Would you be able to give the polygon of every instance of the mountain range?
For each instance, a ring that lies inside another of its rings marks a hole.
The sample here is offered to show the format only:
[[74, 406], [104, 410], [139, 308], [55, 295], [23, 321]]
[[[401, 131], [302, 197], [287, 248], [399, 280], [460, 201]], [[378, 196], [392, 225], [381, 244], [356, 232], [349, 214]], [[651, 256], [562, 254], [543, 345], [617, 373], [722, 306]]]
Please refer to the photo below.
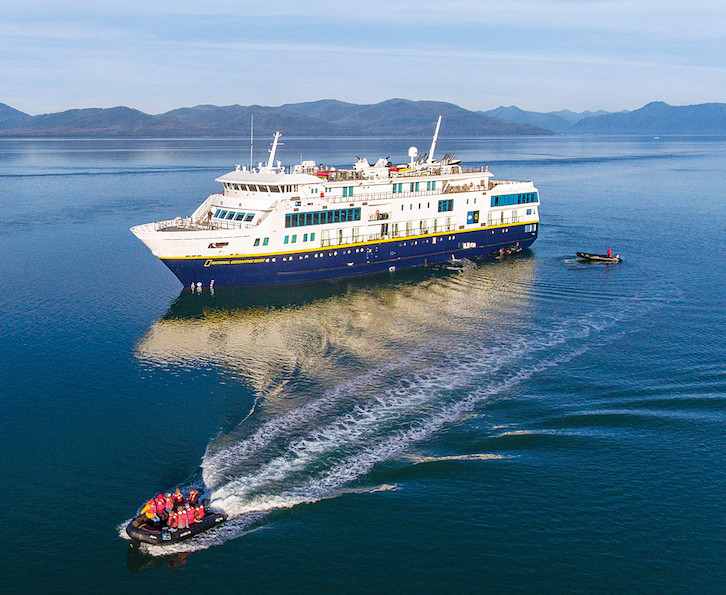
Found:
[[201, 137], [249, 137], [252, 115], [255, 135], [268, 135], [279, 129], [289, 136], [430, 136], [439, 113], [443, 116], [442, 136], [506, 136], [572, 134], [726, 134], [726, 104], [715, 103], [674, 107], [663, 102], [652, 102], [637, 110], [612, 113], [602, 111], [578, 113], [566, 110], [545, 113], [525, 111], [513, 106], [484, 111], [473, 111], [445, 102], [393, 99], [374, 104], [362, 105], [333, 100], [286, 104], [277, 107], [232, 105], [228, 106], [201, 105], [152, 115], [127, 107], [77, 109], [33, 116], [0, 102], [0, 137]]

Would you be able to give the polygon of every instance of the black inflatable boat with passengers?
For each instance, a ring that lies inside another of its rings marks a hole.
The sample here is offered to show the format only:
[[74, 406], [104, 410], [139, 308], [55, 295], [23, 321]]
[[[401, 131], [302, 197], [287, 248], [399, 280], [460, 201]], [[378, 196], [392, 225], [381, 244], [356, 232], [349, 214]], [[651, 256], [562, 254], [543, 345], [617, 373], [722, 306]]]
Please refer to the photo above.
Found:
[[127, 535], [134, 541], [157, 545], [162, 545], [176, 543], [183, 541], [201, 533], [227, 520], [227, 514], [210, 510], [204, 501], [205, 516], [199, 521], [195, 522], [187, 528], [170, 531], [167, 526], [159, 527], [149, 523], [145, 515], [141, 514], [132, 520], [126, 528]]

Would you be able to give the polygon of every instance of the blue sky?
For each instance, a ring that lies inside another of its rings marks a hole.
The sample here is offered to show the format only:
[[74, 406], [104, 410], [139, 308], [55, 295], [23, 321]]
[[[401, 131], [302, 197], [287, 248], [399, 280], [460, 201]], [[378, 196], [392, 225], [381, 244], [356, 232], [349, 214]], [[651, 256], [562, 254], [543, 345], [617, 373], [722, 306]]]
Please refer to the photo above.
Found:
[[496, 1], [447, 0], [279, 1], [274, 3], [219, 0], [130, 1], [0, 0], [0, 101], [34, 115], [78, 107], [110, 107], [124, 104], [152, 114], [197, 104], [273, 105], [330, 98], [357, 103], [373, 103], [394, 97], [448, 101], [478, 111], [511, 104], [533, 111], [604, 109], [610, 111], [636, 108], [657, 99], [676, 105], [726, 101], [726, 2], [706, 0], [675, 2], [668, 0], [590, 0]]

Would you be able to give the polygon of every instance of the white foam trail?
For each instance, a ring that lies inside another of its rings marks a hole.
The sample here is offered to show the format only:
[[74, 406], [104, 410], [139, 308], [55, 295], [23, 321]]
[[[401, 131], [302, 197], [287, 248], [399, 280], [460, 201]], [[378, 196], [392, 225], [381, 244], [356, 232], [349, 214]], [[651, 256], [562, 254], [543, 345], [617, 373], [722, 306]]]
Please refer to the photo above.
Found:
[[[645, 314], [661, 300], [653, 299], [625, 298], [597, 311], [553, 324], [549, 331], [520, 337], [508, 343], [491, 348], [480, 346], [449, 353], [443, 360], [400, 378], [393, 387], [377, 390], [377, 381], [405, 367], [397, 363], [383, 367], [365, 376], [335, 388], [321, 398], [267, 422], [249, 437], [236, 444], [205, 456], [203, 463], [205, 477], [216, 483], [211, 495], [214, 506], [222, 508], [231, 517], [227, 523], [189, 541], [172, 546], [149, 546], [149, 553], [156, 555], [207, 548], [247, 533], [272, 511], [335, 496], [347, 484], [368, 473], [376, 464], [404, 453], [412, 444], [426, 440], [471, 412], [482, 403], [507, 394], [537, 374], [571, 361], [594, 347], [600, 347], [623, 335], [627, 331], [618, 331], [602, 337], [603, 331]], [[234, 472], [241, 458], [256, 453], [280, 437], [289, 439], [281, 450], [252, 470], [245, 473]], [[341, 413], [335, 408], [352, 398], [353, 407]], [[306, 425], [318, 417], [324, 422], [322, 426], [310, 428]], [[301, 436], [289, 435], [292, 428], [305, 430]], [[375, 394], [366, 394], [365, 390], [376, 390]]]
[[223, 472], [228, 463], [243, 460], [267, 446], [276, 438], [293, 428], [304, 426], [313, 418], [329, 410], [331, 406], [342, 400], [353, 396], [363, 388], [374, 384], [387, 375], [410, 363], [423, 348], [420, 348], [407, 357], [372, 370], [350, 382], [344, 383], [327, 392], [322, 398], [287, 412], [267, 422], [253, 434], [242, 441], [223, 449], [210, 452], [211, 443], [204, 456], [202, 465], [204, 484], [213, 489], [221, 482], [228, 479]]

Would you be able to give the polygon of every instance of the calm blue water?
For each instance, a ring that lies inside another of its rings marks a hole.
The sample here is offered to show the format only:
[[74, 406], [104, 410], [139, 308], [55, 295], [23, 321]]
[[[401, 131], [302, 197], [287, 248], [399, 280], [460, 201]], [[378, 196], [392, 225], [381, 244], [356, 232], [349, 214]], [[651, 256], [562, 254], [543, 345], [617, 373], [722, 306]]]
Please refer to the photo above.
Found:
[[[246, 140], [0, 140], [0, 359], [0, 455], [5, 493], [18, 505], [4, 522], [2, 591], [138, 592], [723, 592], [726, 588], [726, 297], [726, 138], [573, 138], [523, 139], [440, 139], [439, 148], [474, 164], [490, 164], [496, 178], [535, 180], [542, 198], [540, 237], [529, 253], [505, 261], [484, 261], [462, 272], [424, 270], [360, 280], [269, 290], [221, 290], [192, 295], [127, 231], [131, 225], [188, 214], [218, 185], [212, 180], [250, 157]], [[132, 548], [118, 531], [150, 493], [203, 483], [233, 521], [170, 552]], [[341, 166], [352, 164], [357, 155], [403, 162], [411, 143], [426, 151], [429, 139], [286, 139], [278, 155], [287, 165], [303, 157]], [[603, 251], [609, 246], [626, 259], [620, 266], [583, 265], [572, 258], [576, 250]], [[262, 140], [255, 160], [267, 157]]]

